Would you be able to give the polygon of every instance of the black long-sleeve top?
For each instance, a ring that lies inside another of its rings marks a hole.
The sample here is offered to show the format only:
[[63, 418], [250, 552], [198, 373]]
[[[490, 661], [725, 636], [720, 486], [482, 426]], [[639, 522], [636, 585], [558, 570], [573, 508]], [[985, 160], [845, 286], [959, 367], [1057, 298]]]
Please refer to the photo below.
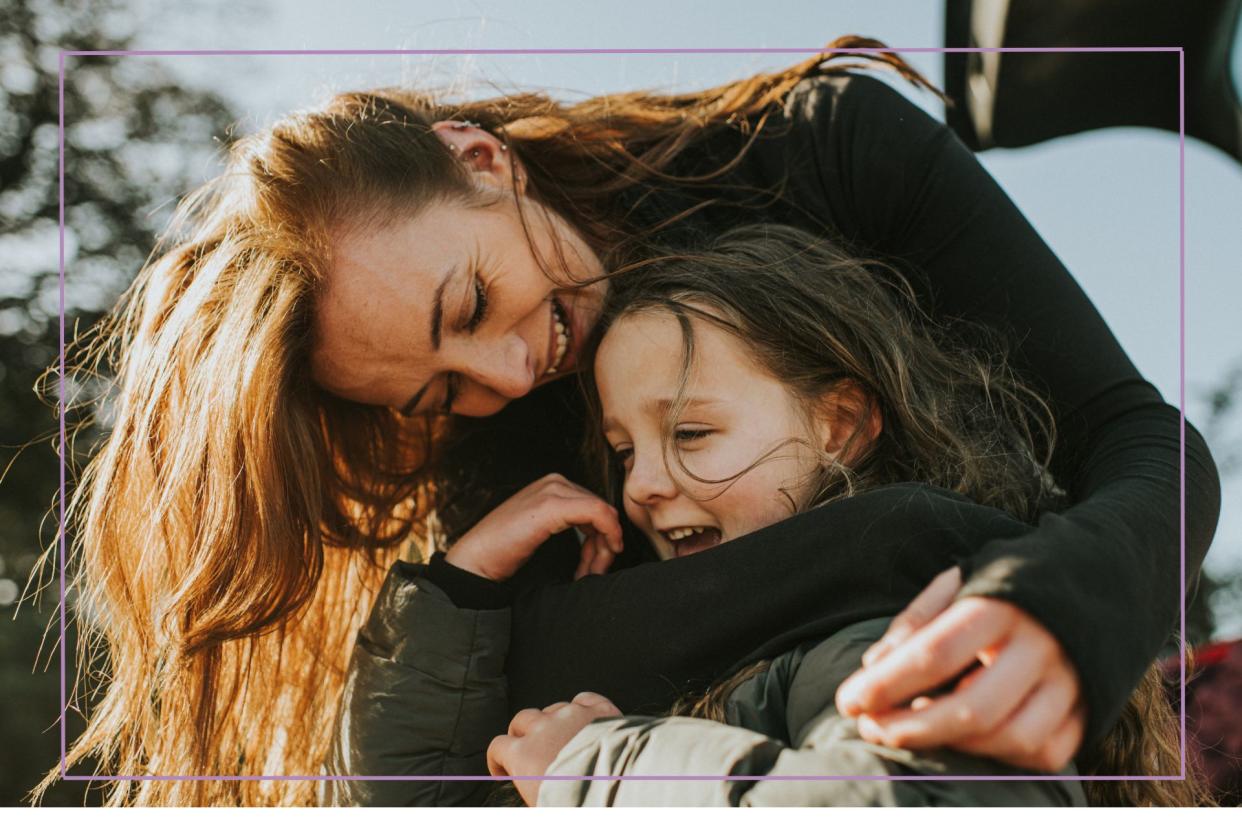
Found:
[[[777, 221], [832, 235], [847, 247], [893, 262], [912, 280], [924, 308], [938, 321], [979, 323], [1008, 337], [1010, 362], [1050, 403], [1058, 429], [1051, 470], [1073, 505], [1042, 518], [1033, 532], [984, 541], [963, 563], [963, 594], [1004, 598], [1030, 613], [1062, 643], [1080, 676], [1089, 717], [1088, 744], [1109, 728], [1140, 676], [1176, 627], [1180, 604], [1179, 412], [1142, 378], [1079, 286], [1010, 200], [951, 131], [878, 79], [852, 74], [820, 76], [801, 83], [734, 170], [706, 187], [653, 189], [634, 199], [634, 214], [658, 218], [710, 197], [720, 199], [671, 230], [690, 237], [742, 223]], [[846, 589], [857, 561], [773, 527], [734, 541], [735, 552], [717, 558], [706, 583], [701, 568], [642, 566], [569, 584], [576, 549], [544, 550], [517, 580], [508, 671], [511, 708], [546, 705], [586, 689], [602, 692], [627, 712], [662, 709], [690, 686], [703, 684], [765, 649], [760, 642], [788, 642], [799, 631], [824, 635], [823, 618], [850, 618], [849, 601], [869, 606], [882, 596]], [[583, 479], [577, 454], [583, 419], [574, 382], [560, 382], [518, 400], [494, 417], [465, 424], [445, 456], [442, 513], [451, 535], [459, 534], [504, 497], [550, 470]], [[1185, 425], [1185, 562], [1188, 587], [1192, 587], [1214, 532], [1220, 505], [1219, 475], [1201, 435]], [[731, 129], [714, 132], [679, 160], [679, 172], [702, 172], [732, 158], [747, 137]], [[905, 600], [909, 562], [869, 560], [866, 568], [892, 566], [895, 597]], [[631, 564], [642, 541], [632, 532], [626, 539]], [[782, 181], [784, 193], [774, 202], [769, 191]], [[843, 519], [842, 531], [859, 531]]]

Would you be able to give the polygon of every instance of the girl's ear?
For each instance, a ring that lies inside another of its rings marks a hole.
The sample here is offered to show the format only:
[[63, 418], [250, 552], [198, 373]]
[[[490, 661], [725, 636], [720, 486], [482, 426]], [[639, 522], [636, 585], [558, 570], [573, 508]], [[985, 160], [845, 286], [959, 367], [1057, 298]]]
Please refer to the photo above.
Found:
[[[873, 396], [852, 380], [845, 380], [821, 399], [819, 409], [821, 413], [818, 424], [820, 444], [827, 453], [848, 466], [860, 458], [879, 436], [883, 428], [883, 420], [880, 409]], [[839, 456], [847, 450], [848, 456]]]

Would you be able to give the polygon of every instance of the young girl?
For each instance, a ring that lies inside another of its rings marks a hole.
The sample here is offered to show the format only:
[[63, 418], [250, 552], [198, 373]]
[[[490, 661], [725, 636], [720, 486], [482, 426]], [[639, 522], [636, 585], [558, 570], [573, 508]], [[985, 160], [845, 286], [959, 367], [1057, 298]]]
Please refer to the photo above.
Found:
[[[806, 531], [830, 503], [884, 486], [906, 487], [910, 500], [935, 503], [941, 519], [912, 530], [963, 533], [964, 527], [1012, 523], [1015, 534], [1056, 501], [1040, 458], [1053, 440], [1040, 401], [1008, 372], [1000, 359], [955, 350], [922, 316], [902, 278], [793, 229], [768, 225], [728, 231], [699, 253], [675, 255], [614, 285], [597, 330], [593, 372], [584, 375], [606, 451], [606, 486], [667, 566], [709, 567], [714, 547], [786, 519], [791, 531]], [[637, 781], [517, 782], [529, 804], [1001, 804], [1022, 805], [1085, 804], [1082, 787], [1072, 780], [1009, 780], [984, 784], [867, 779], [848, 784], [764, 777], [840, 776], [1014, 775], [1014, 767], [957, 752], [917, 753], [903, 748], [899, 721], [880, 747], [860, 738], [859, 728], [884, 728], [872, 718], [858, 723], [839, 714], [832, 700], [839, 686], [884, 632], [888, 617], [860, 620], [820, 640], [802, 641], [774, 657], [751, 664], [698, 700], [679, 705], [670, 718], [626, 717], [607, 699], [591, 692], [541, 710], [522, 710], [489, 749], [489, 767], [500, 776], [758, 776], [738, 782]], [[1061, 774], [1177, 775], [1179, 762], [1171, 712], [1150, 680], [1134, 697], [1129, 715], [1093, 758]], [[1098, 803], [1195, 804], [1198, 789], [1191, 783], [1099, 783], [1087, 792]], [[610, 521], [593, 519], [578, 574], [606, 570], [615, 545]], [[983, 692], [1006, 665], [986, 651], [978, 657], [989, 667], [943, 680]], [[566, 523], [586, 523], [590, 495], [578, 493], [578, 518], [565, 509]], [[487, 553], [467, 548], [449, 558], [482, 561]], [[922, 697], [915, 709], [935, 708], [937, 699]], [[845, 542], [823, 554], [852, 554]]]

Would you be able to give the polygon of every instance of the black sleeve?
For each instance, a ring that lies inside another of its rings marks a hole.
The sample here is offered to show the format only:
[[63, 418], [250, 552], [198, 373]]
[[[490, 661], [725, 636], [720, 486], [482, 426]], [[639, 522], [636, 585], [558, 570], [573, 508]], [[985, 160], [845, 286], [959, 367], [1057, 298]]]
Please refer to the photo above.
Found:
[[512, 598], [511, 589], [507, 583], [497, 582], [455, 566], [447, 561], [445, 553], [435, 552], [428, 564], [424, 577], [441, 589], [455, 606], [462, 609], [483, 610], [501, 609], [510, 605]]
[[[1175, 628], [1180, 610], [1180, 414], [1138, 373], [1086, 295], [1006, 195], [952, 132], [878, 79], [840, 75], [807, 81], [792, 100], [788, 159], [811, 158], [815, 168], [791, 183], [792, 192], [832, 222], [846, 239], [913, 267], [931, 312], [941, 321], [966, 320], [1009, 335], [1013, 365], [1047, 396], [1058, 428], [1052, 472], [1070, 496], [1071, 508], [1042, 520], [1036, 533], [986, 543], [967, 561], [964, 594], [1001, 597], [1027, 610], [1061, 641], [1079, 671], [1090, 716], [1089, 742], [1108, 730], [1142, 673]], [[1185, 424], [1185, 574], [1192, 589], [1214, 532], [1220, 506], [1219, 477], [1202, 436]]]
[[543, 707], [588, 689], [605, 695], [628, 714], [662, 714], [675, 699], [757, 660], [775, 656], [804, 641], [824, 637], [860, 620], [896, 614], [935, 576], [990, 539], [1019, 536], [1033, 529], [1002, 512], [941, 489], [919, 484], [897, 484], [830, 503], [690, 557], [642, 565], [601, 576], [519, 592], [514, 599], [508, 672], [510, 708]]

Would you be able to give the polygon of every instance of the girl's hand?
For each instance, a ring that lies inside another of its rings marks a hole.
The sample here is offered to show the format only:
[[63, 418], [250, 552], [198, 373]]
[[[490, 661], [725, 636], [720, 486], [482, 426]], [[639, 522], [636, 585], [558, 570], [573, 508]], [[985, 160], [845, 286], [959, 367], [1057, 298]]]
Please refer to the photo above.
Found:
[[[570, 702], [559, 702], [540, 710], [532, 708], [519, 711], [511, 721], [507, 735], [498, 736], [490, 744], [487, 753], [488, 771], [494, 776], [533, 777], [543, 776], [560, 751], [588, 724], [599, 718], [622, 715], [620, 711], [610, 700], [596, 693], [582, 692]], [[541, 779], [514, 779], [514, 784], [528, 806], [536, 804]]]
[[[1082, 741], [1086, 718], [1077, 673], [1059, 643], [1032, 616], [1008, 602], [976, 596], [953, 601], [961, 585], [960, 569], [943, 572], [892, 623], [886, 635], [863, 656], [863, 667], [837, 689], [837, 707], [844, 715], [859, 716], [859, 732], [867, 741], [901, 748], [949, 748], [993, 758], [1016, 766], [1049, 773], [1062, 769], [1076, 753]], [[959, 674], [977, 661], [982, 663], [957, 682], [951, 693], [933, 698], [923, 696]]]
[[587, 545], [607, 551], [605, 567], [622, 548], [622, 535], [617, 511], [600, 498], [558, 474], [551, 474], [527, 486], [496, 508], [460, 539], [446, 554], [446, 562], [495, 581], [502, 581], [512, 577], [540, 546], [552, 536], [576, 526], [587, 532]]
[[605, 574], [615, 559], [616, 555], [609, 546], [610, 540], [602, 534], [595, 533], [588, 535], [583, 544], [581, 551], [580, 562], [574, 574], [575, 581], [589, 574]]

